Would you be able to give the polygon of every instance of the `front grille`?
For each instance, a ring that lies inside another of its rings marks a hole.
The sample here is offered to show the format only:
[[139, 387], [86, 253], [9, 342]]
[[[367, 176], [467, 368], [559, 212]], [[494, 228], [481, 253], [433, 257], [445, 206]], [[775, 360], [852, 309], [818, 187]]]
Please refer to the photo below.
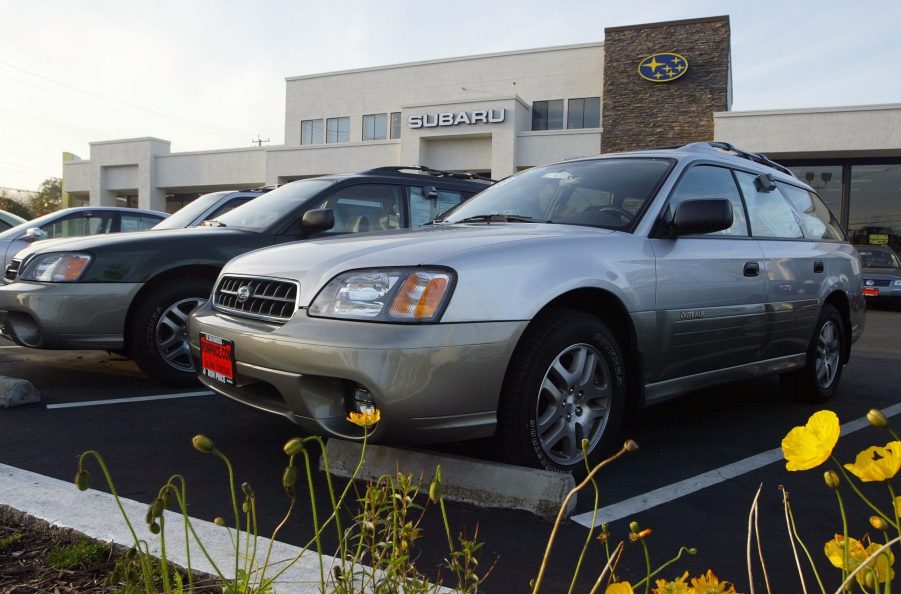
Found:
[[298, 282], [259, 277], [235, 276], [228, 275], [222, 278], [215, 290], [213, 304], [215, 309], [231, 314], [279, 323], [284, 323], [290, 319], [297, 307]]
[[21, 265], [21, 260], [17, 259], [13, 259], [9, 266], [6, 268], [5, 275], [5, 279], [9, 281], [15, 280]]
[[890, 286], [892, 280], [886, 279], [865, 279], [864, 284], [865, 286], [886, 287]]

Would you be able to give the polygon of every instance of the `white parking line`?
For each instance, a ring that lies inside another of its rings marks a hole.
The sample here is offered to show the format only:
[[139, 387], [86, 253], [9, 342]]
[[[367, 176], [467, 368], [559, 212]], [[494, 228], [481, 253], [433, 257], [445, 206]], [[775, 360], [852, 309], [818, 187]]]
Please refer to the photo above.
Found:
[[[599, 509], [594, 526], [612, 522], [669, 502], [779, 461], [784, 457], [780, 447], [741, 460], [699, 475]], [[841, 435], [846, 435], [869, 426], [866, 416], [841, 425]], [[593, 512], [587, 512], [572, 517], [572, 520], [587, 527], [591, 527]], [[881, 410], [888, 417], [901, 413], [901, 402]]]
[[196, 392], [191, 392], [172, 394], [157, 395], [99, 400], [79, 402], [75, 402], [55, 404], [47, 404], [46, 409], [56, 409], [95, 406], [126, 403], [162, 400], [214, 395], [213, 391], [198, 391]]
[[6, 346], [0, 346], [0, 349], [19, 349], [24, 348], [24, 347], [17, 345], [8, 345]]

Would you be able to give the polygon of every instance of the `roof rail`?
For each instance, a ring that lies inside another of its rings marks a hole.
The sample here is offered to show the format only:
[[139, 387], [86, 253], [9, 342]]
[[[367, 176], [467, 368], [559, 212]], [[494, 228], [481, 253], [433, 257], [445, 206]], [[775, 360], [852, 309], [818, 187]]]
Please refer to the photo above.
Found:
[[374, 168], [360, 173], [378, 174], [400, 173], [404, 171], [419, 171], [432, 176], [441, 177], [448, 177], [458, 179], [467, 179], [491, 182], [495, 184], [496, 180], [471, 172], [455, 172], [435, 169], [421, 165], [415, 166], [386, 166]]
[[266, 185], [258, 187], [252, 188], [245, 188], [236, 191], [245, 192], [251, 192], [255, 191], [266, 192], [276, 189], [278, 185]]
[[686, 145], [681, 148], [688, 148], [693, 147], [714, 149], [728, 152], [736, 156], [750, 160], [754, 162], [768, 166], [792, 177], [796, 177], [794, 173], [788, 168], [773, 161], [762, 154], [745, 151], [734, 146], [729, 143], [720, 141], [713, 141], [709, 142], [699, 142]]

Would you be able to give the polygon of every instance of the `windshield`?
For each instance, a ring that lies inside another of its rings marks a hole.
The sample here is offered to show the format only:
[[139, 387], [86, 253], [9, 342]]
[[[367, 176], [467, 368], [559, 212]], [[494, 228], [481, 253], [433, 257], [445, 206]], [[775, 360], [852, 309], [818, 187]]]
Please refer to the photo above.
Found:
[[614, 158], [585, 161], [576, 161], [531, 169], [505, 180], [483, 191], [451, 212], [444, 220], [450, 223], [469, 222], [540, 222], [581, 225], [623, 230], [631, 228], [673, 163], [670, 159], [646, 158]]
[[276, 224], [282, 222], [294, 211], [327, 187], [335, 183], [335, 180], [311, 179], [291, 182], [218, 217], [214, 220], [221, 226], [244, 229], [261, 233]]
[[896, 254], [888, 250], [877, 250], [862, 248], [857, 248], [864, 267], [875, 268], [892, 268], [896, 269], [901, 268], [901, 264]]
[[184, 228], [190, 225], [192, 221], [204, 212], [214, 204], [223, 196], [230, 193], [226, 191], [206, 194], [199, 197], [183, 207], [167, 218], [153, 227], [155, 230]]

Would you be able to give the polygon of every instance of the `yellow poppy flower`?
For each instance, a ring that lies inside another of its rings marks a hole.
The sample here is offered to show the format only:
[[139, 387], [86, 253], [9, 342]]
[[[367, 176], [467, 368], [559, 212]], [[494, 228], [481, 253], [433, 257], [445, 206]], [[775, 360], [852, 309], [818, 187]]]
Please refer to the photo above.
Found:
[[[863, 586], [867, 586], [866, 577], [867, 572], [871, 570], [875, 572], [875, 579], [880, 583], [885, 583], [894, 579], [894, 572], [892, 568], [894, 561], [894, 556], [890, 550], [886, 549], [867, 564], [868, 569], [863, 570], [856, 576], [858, 582]], [[882, 546], [877, 543], [872, 543], [866, 549], [865, 553], [867, 558], [873, 555]]]
[[893, 478], [901, 468], [901, 440], [888, 443], [885, 447], [873, 446], [859, 453], [853, 464], [845, 464], [844, 467], [864, 482], [884, 481]]
[[694, 589], [695, 594], [737, 594], [732, 584], [727, 581], [721, 581], [709, 568], [707, 573], [697, 578], [692, 578], [691, 583]]
[[373, 412], [362, 413], [354, 412], [350, 412], [347, 419], [350, 422], [361, 427], [369, 427], [379, 422], [380, 420], [380, 411], [376, 408]]
[[901, 517], [901, 496], [897, 496], [894, 500], [895, 513], [900, 517]]
[[817, 467], [829, 458], [838, 440], [840, 433], [839, 420], [835, 413], [827, 410], [815, 412], [810, 418], [806, 425], [793, 428], [782, 441], [782, 448], [784, 456], [787, 462], [786, 467], [788, 471], [807, 470]]
[[655, 582], [657, 587], [651, 591], [655, 594], [693, 594], [693, 591], [685, 581], [688, 577], [689, 573], [686, 570], [681, 577], [671, 581], [660, 579]]
[[[863, 569], [857, 574], [856, 579], [861, 586], [867, 587], [873, 585], [867, 583], [868, 577], [871, 582], [875, 579], [882, 583], [894, 579], [894, 572], [892, 568], [894, 561], [894, 557], [891, 551], [887, 550], [867, 563], [867, 569]], [[865, 562], [881, 547], [878, 543], [872, 543], [865, 547], [862, 542], [849, 536], [848, 541], [848, 562], [844, 569], [852, 571]], [[835, 535], [834, 539], [827, 542], [824, 548], [826, 556], [835, 567], [842, 568], [844, 564], [843, 537], [839, 535]]]
[[605, 594], [634, 594], [633, 589], [628, 582], [614, 582], [609, 584], [605, 590]]
[[[836, 534], [833, 540], [828, 541], [825, 545], [824, 550], [825, 554], [831, 563], [837, 568], [842, 568], [844, 564], [844, 536]], [[844, 568], [849, 571], [853, 571], [866, 557], [866, 550], [861, 542], [853, 537], [848, 537], [848, 566]]]

